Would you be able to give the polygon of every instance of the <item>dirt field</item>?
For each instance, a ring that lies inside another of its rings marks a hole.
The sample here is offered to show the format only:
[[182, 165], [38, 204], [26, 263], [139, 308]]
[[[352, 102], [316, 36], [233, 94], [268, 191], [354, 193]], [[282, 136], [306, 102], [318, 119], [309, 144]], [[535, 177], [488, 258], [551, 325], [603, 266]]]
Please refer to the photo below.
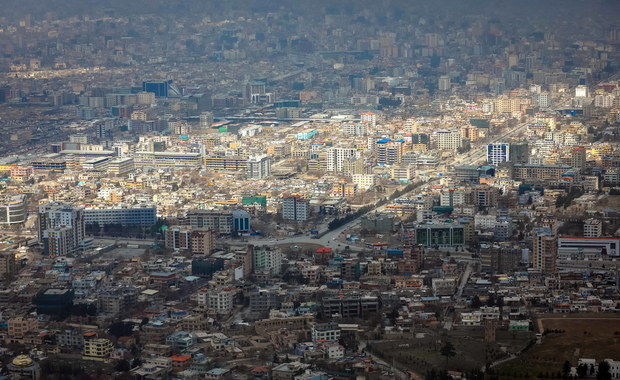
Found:
[[566, 359], [575, 367], [579, 358], [594, 358], [598, 361], [605, 358], [620, 359], [620, 318], [616, 315], [609, 314], [599, 318], [595, 315], [581, 318], [557, 317], [544, 318], [539, 322], [545, 330], [559, 330], [559, 333], [552, 332], [545, 335], [540, 345], [536, 345], [517, 359], [504, 364], [496, 369], [502, 379], [525, 378], [557, 378]]

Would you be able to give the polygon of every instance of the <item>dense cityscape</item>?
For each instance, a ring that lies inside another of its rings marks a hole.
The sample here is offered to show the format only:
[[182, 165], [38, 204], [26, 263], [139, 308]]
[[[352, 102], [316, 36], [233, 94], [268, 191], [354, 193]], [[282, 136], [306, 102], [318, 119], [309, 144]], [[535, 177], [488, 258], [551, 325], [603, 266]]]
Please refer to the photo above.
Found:
[[275, 380], [380, 379], [620, 379], [620, 24], [617, 0], [504, 2], [489, 0], [430, 2], [397, 0], [296, 2], [281, 0], [181, 1], [4, 0], [0, 32], [0, 379], [271, 379]]

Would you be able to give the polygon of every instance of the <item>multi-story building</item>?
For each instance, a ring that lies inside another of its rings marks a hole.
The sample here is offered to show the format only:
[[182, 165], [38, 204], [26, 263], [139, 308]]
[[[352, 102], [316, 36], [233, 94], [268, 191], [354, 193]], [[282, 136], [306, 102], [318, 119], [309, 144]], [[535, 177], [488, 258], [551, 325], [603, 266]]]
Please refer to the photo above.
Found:
[[170, 249], [181, 250], [190, 250], [192, 246], [191, 235], [194, 228], [187, 226], [172, 226], [165, 230], [165, 247]]
[[126, 157], [122, 158], [119, 158], [111, 160], [108, 163], [107, 170], [110, 175], [122, 176], [127, 174], [131, 172], [135, 169], [134, 161], [133, 157]]
[[436, 131], [434, 135], [435, 139], [435, 145], [437, 150], [455, 150], [461, 147], [462, 142], [460, 130], [456, 129], [450, 130], [440, 130]]
[[206, 169], [216, 170], [233, 171], [240, 171], [247, 170], [247, 157], [239, 156], [205, 156], [203, 159], [203, 164]]
[[212, 311], [218, 314], [228, 314], [233, 311], [234, 303], [234, 298], [237, 292], [237, 289], [233, 287], [226, 288], [221, 288], [209, 290], [208, 295], [208, 308]]
[[166, 248], [178, 250], [188, 250], [195, 254], [210, 254], [215, 248], [216, 235], [212, 230], [194, 228], [190, 226], [172, 226], [165, 231], [165, 244]]
[[332, 189], [331, 193], [335, 196], [348, 198], [353, 197], [357, 194], [357, 184], [353, 183], [348, 183], [346, 180], [342, 179], [337, 182], [332, 184]]
[[372, 188], [376, 183], [377, 179], [375, 175], [373, 174], [354, 174], [353, 173], [352, 178], [353, 183], [357, 184], [359, 189], [363, 189], [366, 190]]
[[233, 213], [231, 212], [208, 210], [192, 210], [187, 213], [190, 226], [197, 228], [208, 229], [220, 234], [229, 234], [233, 232]]
[[97, 338], [95, 334], [95, 337], [85, 337], [84, 342], [84, 346], [82, 352], [82, 359], [86, 360], [90, 360], [103, 361], [107, 360], [114, 349], [112, 342], [108, 339], [104, 338]]
[[260, 156], [253, 156], [248, 159], [247, 164], [247, 179], [262, 179], [267, 177], [271, 175], [271, 158], [265, 154]]
[[134, 226], [151, 227], [157, 222], [156, 207], [152, 204], [143, 204], [132, 206], [122, 204], [118, 207], [110, 208], [90, 208], [84, 209], [84, 217], [85, 223], [98, 223], [99, 225], [114, 224], [120, 224], [124, 226]]
[[513, 179], [518, 180], [536, 179], [539, 180], [560, 180], [563, 174], [570, 170], [571, 166], [561, 165], [546, 165], [524, 164], [514, 165], [513, 172]]
[[422, 245], [427, 248], [448, 247], [453, 247], [462, 246], [465, 244], [464, 235], [464, 226], [457, 224], [420, 224], [416, 226], [415, 231], [416, 244]]
[[510, 156], [510, 144], [506, 143], [495, 143], [487, 145], [487, 162], [492, 165], [498, 165], [504, 162], [510, 161], [511, 157]]
[[191, 237], [191, 252], [195, 254], [209, 254], [216, 249], [216, 234], [211, 230], [200, 229], [196, 229], [191, 232], [190, 239]]
[[327, 171], [334, 172], [342, 172], [344, 168], [344, 162], [351, 158], [358, 158], [359, 154], [358, 150], [354, 148], [330, 148], [327, 152], [327, 158], [326, 156], [327, 164]]
[[532, 263], [534, 269], [537, 269], [544, 273], [555, 273], [557, 269], [558, 240], [556, 235], [553, 234], [549, 228], [540, 228], [534, 231], [533, 238]]
[[585, 168], [586, 162], [586, 151], [584, 147], [577, 147], [572, 149], [571, 154], [571, 166], [576, 169], [580, 170]]
[[584, 237], [600, 237], [602, 234], [602, 222], [600, 219], [590, 218], [584, 221]]
[[612, 259], [620, 257], [620, 238], [612, 237], [572, 237], [564, 236], [557, 239], [557, 252], [560, 259], [589, 260], [596, 260], [607, 257]]
[[200, 168], [202, 164], [202, 157], [200, 153], [188, 152], [154, 152], [143, 151], [134, 153], [134, 158], [135, 166], [140, 167], [165, 168], [173, 168], [177, 169], [188, 168]]
[[296, 221], [305, 221], [309, 219], [310, 213], [310, 205], [308, 200], [297, 196], [286, 196], [282, 198], [282, 215], [285, 220]]
[[7, 249], [9, 250], [0, 251], [0, 279], [9, 279], [13, 277], [16, 273], [16, 266], [15, 253], [13, 249]]
[[63, 255], [78, 253], [83, 247], [85, 232], [85, 221], [83, 208], [78, 208], [66, 203], [56, 202], [50, 202], [43, 205], [39, 206], [38, 235], [39, 241], [43, 243], [44, 250], [44, 254], [49, 255]]
[[376, 126], [377, 120], [377, 115], [374, 113], [370, 112], [360, 113], [360, 121], [367, 124], [369, 127], [373, 128]]
[[280, 306], [280, 300], [278, 295], [275, 291], [271, 291], [264, 289], [256, 289], [250, 292], [250, 310], [254, 313], [258, 313], [267, 312], [272, 309], [278, 309]]
[[282, 261], [283, 257], [282, 252], [279, 248], [275, 248], [267, 246], [253, 246], [253, 260], [252, 264], [254, 271], [267, 271], [273, 275], [277, 275], [281, 273], [282, 265]]
[[8, 327], [8, 342], [15, 342], [20, 340], [24, 338], [27, 333], [34, 330], [38, 328], [38, 322], [36, 318], [26, 317], [20, 317], [22, 316], [12, 318], [7, 321]]
[[7, 197], [0, 203], [0, 225], [14, 225], [19, 224], [25, 222], [27, 217], [26, 202], [26, 196], [22, 194], [18, 195]]
[[529, 164], [529, 144], [526, 142], [521, 142], [519, 143], [511, 143], [509, 148], [510, 154], [510, 161], [515, 164]]
[[369, 314], [378, 312], [381, 306], [381, 302], [377, 296], [365, 295], [361, 296], [353, 295], [338, 297], [322, 297], [322, 309], [325, 316], [330, 317], [334, 315], [338, 315], [344, 318], [363, 318], [368, 316]]
[[377, 160], [377, 164], [382, 165], [392, 165], [400, 163], [402, 159], [404, 140], [399, 140], [383, 139], [376, 142], [375, 147], [376, 156]]
[[333, 322], [326, 323], [314, 323], [311, 328], [311, 334], [313, 342], [338, 342], [341, 334], [341, 330], [337, 323]]

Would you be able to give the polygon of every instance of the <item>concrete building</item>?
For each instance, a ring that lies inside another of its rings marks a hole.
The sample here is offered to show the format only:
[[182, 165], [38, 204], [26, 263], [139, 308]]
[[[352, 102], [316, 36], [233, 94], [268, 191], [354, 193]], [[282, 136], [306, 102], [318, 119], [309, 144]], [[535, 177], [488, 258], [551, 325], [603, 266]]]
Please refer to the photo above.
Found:
[[426, 248], [449, 248], [461, 246], [465, 245], [464, 234], [464, 226], [457, 224], [420, 224], [416, 226], [415, 231], [416, 244], [422, 245]]
[[133, 226], [152, 227], [157, 221], [157, 210], [154, 204], [141, 204], [133, 206], [125, 205], [121, 204], [120, 207], [108, 208], [90, 208], [84, 209], [84, 217], [85, 223], [98, 223], [99, 225], [114, 224], [120, 224], [126, 226]]
[[79, 253], [83, 248], [85, 233], [85, 221], [83, 208], [74, 207], [73, 205], [60, 202], [50, 202], [43, 205], [39, 206], [38, 219], [38, 234], [39, 242], [43, 243], [44, 254], [49, 255], [63, 255]]
[[247, 179], [262, 179], [271, 176], [271, 158], [266, 155], [261, 155], [259, 156], [253, 156], [248, 159], [247, 164]]
[[311, 328], [312, 341], [316, 343], [319, 342], [338, 342], [340, 338], [341, 330], [337, 323], [333, 322], [329, 322], [327, 323], [314, 323]]
[[26, 196], [22, 194], [16, 195], [7, 197], [2, 201], [0, 203], [0, 225], [14, 225], [19, 224], [25, 222], [27, 217], [26, 202]]
[[450, 130], [440, 130], [436, 131], [434, 135], [435, 139], [435, 145], [437, 150], [455, 150], [461, 147], [462, 142], [460, 130], [456, 129]]
[[584, 227], [584, 237], [590, 238], [595, 237], [601, 237], [602, 233], [602, 222], [600, 219], [590, 218], [586, 220], [585, 219], [583, 229]]
[[197, 228], [210, 229], [219, 234], [229, 234], [233, 232], [233, 216], [232, 212], [209, 210], [192, 210], [187, 213], [190, 226]]
[[360, 154], [357, 149], [353, 148], [330, 148], [327, 152], [326, 160], [327, 164], [327, 171], [332, 172], [342, 172], [344, 168], [344, 162], [349, 159], [354, 158], [359, 158]]
[[103, 361], [107, 360], [114, 349], [112, 342], [108, 339], [104, 338], [97, 338], [95, 334], [95, 337], [86, 337], [85, 335], [84, 346], [82, 352], [82, 359], [86, 360], [90, 360]]
[[310, 205], [308, 200], [297, 196], [286, 196], [282, 198], [282, 215], [285, 220], [296, 221], [296, 222], [309, 220], [310, 212]]
[[547, 228], [540, 228], [534, 231], [533, 237], [532, 264], [533, 268], [539, 270], [544, 273], [555, 273], [557, 269], [557, 261], [558, 245], [557, 247], [558, 240], [556, 235], [552, 234], [551, 230]]
[[12, 278], [16, 273], [16, 266], [15, 253], [13, 249], [7, 249], [9, 250], [0, 251], [0, 279], [8, 279]]
[[282, 252], [279, 248], [275, 248], [266, 246], [253, 246], [253, 259], [252, 264], [254, 271], [267, 271], [274, 275], [280, 275], [282, 268], [282, 262], [283, 256]]
[[494, 143], [487, 145], [487, 163], [491, 165], [495, 165], [496, 166], [502, 163], [510, 161], [511, 157], [510, 156], [510, 144], [506, 143]]

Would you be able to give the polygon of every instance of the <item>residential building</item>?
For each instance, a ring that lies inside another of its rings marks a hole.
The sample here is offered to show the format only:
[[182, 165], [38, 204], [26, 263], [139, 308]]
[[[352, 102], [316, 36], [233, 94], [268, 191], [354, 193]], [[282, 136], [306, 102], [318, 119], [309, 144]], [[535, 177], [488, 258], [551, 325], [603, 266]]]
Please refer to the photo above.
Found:
[[539, 270], [544, 273], [555, 273], [557, 269], [556, 263], [557, 261], [558, 245], [558, 239], [556, 235], [552, 234], [551, 230], [547, 228], [540, 228], [534, 231], [533, 238], [532, 263], [534, 269]]
[[308, 200], [297, 196], [286, 196], [282, 198], [282, 215], [284, 219], [292, 221], [301, 222], [308, 220], [310, 213], [310, 205]]
[[83, 247], [85, 235], [85, 221], [83, 208], [79, 208], [66, 203], [56, 202], [50, 202], [43, 205], [39, 206], [38, 221], [38, 234], [39, 242], [43, 243], [44, 255], [65, 255], [78, 253]]

